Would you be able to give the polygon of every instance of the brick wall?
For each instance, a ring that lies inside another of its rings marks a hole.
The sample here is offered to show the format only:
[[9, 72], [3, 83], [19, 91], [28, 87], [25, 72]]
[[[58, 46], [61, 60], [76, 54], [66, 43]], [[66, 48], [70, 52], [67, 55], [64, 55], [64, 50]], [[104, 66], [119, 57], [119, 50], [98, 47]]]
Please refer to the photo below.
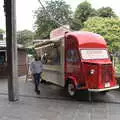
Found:
[[27, 69], [27, 65], [26, 58], [27, 56], [25, 55], [27, 55], [25, 50], [19, 50], [18, 55], [18, 75], [26, 75]]
[[[26, 75], [27, 69], [26, 63], [27, 65], [26, 60], [27, 54], [25, 50], [23, 49], [18, 49], [18, 74], [19, 76]], [[7, 77], [7, 67], [4, 65], [0, 65], [0, 78], [3, 77], [1, 78], [6, 77]]]

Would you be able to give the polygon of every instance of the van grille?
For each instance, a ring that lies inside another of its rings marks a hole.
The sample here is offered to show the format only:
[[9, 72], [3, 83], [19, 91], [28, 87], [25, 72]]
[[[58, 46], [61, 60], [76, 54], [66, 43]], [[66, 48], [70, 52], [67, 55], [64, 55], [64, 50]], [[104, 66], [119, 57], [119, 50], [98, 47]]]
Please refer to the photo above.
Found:
[[106, 64], [108, 65], [103, 65], [102, 68], [102, 81], [105, 83], [110, 82], [112, 79], [112, 65], [110, 64]]

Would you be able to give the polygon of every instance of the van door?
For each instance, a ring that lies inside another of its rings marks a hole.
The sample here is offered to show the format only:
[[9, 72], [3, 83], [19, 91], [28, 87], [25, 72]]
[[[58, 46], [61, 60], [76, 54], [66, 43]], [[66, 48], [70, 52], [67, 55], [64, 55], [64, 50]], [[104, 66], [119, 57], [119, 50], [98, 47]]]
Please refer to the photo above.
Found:
[[73, 49], [69, 48], [66, 52], [66, 73], [71, 76], [76, 78], [76, 80], [78, 87], [82, 86], [84, 83], [84, 82], [82, 78], [83, 78], [82, 75], [81, 60], [80, 61], [79, 50], [78, 52], [77, 48], [71, 48]]

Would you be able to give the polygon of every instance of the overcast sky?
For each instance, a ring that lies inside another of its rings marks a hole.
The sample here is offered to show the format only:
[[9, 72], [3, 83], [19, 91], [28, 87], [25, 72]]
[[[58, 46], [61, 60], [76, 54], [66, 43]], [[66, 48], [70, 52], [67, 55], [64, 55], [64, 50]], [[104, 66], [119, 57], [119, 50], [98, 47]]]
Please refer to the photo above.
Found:
[[[16, 5], [17, 21], [17, 30], [21, 30], [26, 29], [33, 30], [33, 25], [34, 23], [33, 14], [34, 16], [33, 11], [34, 11], [40, 6], [38, 2], [38, 0], [16, 0]], [[92, 7], [97, 9], [104, 6], [104, 7], [109, 6], [113, 9], [118, 16], [120, 16], [120, 5], [119, 7], [120, 3], [119, 0], [87, 0], [88, 1], [92, 4]], [[5, 22], [4, 15], [3, 4], [3, 0], [0, 0], [0, 28], [5, 29]], [[74, 11], [78, 4], [86, 0], [66, 0], [65, 1], [69, 4], [70, 4], [71, 7], [73, 11]], [[40, 0], [43, 2], [44, 4], [44, 0]]]

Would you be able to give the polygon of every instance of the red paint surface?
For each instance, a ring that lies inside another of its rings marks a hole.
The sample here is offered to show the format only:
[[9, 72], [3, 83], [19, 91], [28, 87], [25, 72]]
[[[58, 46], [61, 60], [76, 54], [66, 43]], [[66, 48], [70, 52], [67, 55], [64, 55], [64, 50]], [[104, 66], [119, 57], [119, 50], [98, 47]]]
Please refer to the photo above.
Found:
[[[70, 79], [74, 81], [77, 90], [78, 89], [100, 89], [105, 88], [105, 84], [109, 82], [110, 83], [110, 87], [116, 86], [117, 85], [117, 81], [115, 79], [115, 72], [111, 62], [110, 58], [105, 59], [89, 60], [83, 60], [81, 57], [80, 53], [80, 49], [106, 49], [107, 51], [107, 45], [105, 40], [104, 39], [104, 38], [97, 34], [89, 32], [68, 32], [70, 33], [66, 33], [65, 38], [65, 80], [66, 80]], [[79, 59], [79, 60], [72, 62], [67, 60], [68, 53], [67, 52], [71, 50], [75, 50]], [[92, 76], [90, 73], [90, 70], [94, 68], [95, 72]]]

